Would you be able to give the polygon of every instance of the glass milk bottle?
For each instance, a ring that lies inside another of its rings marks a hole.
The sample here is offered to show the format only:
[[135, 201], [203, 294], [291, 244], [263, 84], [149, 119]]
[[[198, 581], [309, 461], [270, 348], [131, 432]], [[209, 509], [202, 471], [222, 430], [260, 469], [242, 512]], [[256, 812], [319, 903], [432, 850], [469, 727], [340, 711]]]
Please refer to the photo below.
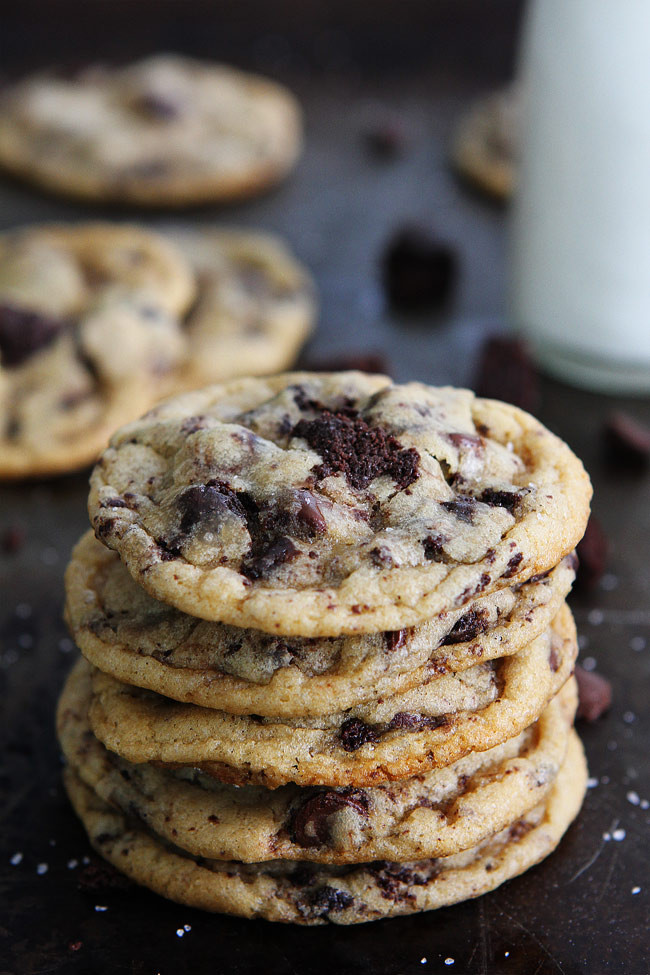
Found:
[[650, 393], [650, 0], [535, 0], [528, 9], [521, 55], [522, 103], [520, 175], [512, 222], [511, 273], [511, 307], [514, 326], [528, 341], [541, 365], [558, 377], [583, 387], [610, 392]]

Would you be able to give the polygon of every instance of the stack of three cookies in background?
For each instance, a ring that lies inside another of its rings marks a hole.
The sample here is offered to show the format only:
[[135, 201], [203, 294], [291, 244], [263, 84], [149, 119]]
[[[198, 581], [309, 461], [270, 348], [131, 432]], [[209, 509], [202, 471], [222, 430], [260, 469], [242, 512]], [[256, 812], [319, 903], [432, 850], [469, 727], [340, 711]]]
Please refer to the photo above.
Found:
[[242, 379], [172, 399], [117, 433], [92, 474], [89, 507], [93, 528], [76, 547], [66, 576], [68, 624], [83, 654], [63, 690], [57, 717], [69, 795], [97, 851], [136, 881], [176, 901], [209, 910], [304, 924], [359, 922], [429, 909], [480, 895], [528, 868], [553, 850], [581, 805], [588, 773], [574, 729], [576, 633], [565, 599], [575, 575], [573, 549], [585, 529], [591, 492], [586, 473], [569, 448], [521, 410], [455, 389], [438, 389], [355, 373], [320, 375], [297, 373], [265, 379]]

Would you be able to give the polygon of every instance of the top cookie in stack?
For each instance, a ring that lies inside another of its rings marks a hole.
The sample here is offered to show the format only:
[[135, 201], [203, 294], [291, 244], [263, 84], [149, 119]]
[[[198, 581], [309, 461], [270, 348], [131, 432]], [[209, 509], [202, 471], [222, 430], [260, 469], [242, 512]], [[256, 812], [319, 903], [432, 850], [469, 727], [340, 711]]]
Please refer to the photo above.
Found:
[[296, 373], [267, 379], [245, 379], [175, 398], [117, 433], [91, 478], [90, 512], [97, 539], [89, 533], [78, 543], [66, 576], [67, 620], [83, 655], [61, 697], [58, 720], [69, 794], [97, 849], [132, 878], [178, 901], [207, 909], [301, 923], [351, 923], [440, 906], [488, 891], [550, 853], [579, 809], [587, 778], [584, 757], [571, 727], [577, 699], [571, 675], [577, 652], [575, 628], [564, 601], [575, 575], [572, 551], [587, 523], [590, 487], [581, 465], [565, 445], [524, 412], [461, 390], [433, 388], [354, 373], [316, 375]]
[[571, 551], [585, 530], [591, 489], [583, 467], [566, 445], [530, 416], [507, 404], [475, 398], [470, 391], [432, 388], [416, 383], [396, 386], [386, 378], [355, 373], [315, 376], [297, 373], [266, 379], [241, 380], [173, 399], [117, 433], [90, 478], [89, 514], [97, 537], [117, 553], [135, 580], [154, 596], [196, 617], [283, 634], [313, 637], [394, 630], [415, 626], [446, 610], [549, 571]]

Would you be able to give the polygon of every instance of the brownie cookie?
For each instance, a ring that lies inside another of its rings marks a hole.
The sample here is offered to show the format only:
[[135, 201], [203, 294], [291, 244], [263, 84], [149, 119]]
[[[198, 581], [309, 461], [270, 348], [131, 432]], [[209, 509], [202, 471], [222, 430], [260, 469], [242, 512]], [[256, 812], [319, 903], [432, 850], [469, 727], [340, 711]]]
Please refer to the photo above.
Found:
[[583, 467], [567, 446], [528, 414], [500, 402], [477, 399], [468, 390], [437, 389], [417, 383], [397, 385], [385, 378], [358, 373], [324, 374], [293, 373], [265, 379], [242, 379], [172, 399], [116, 433], [92, 474], [89, 510], [96, 536], [118, 554], [135, 579], [155, 597], [197, 617], [289, 635], [326, 636], [408, 628], [484, 594], [515, 585], [554, 567], [577, 544], [587, 521], [591, 488]]
[[81, 467], [93, 462], [115, 428], [151, 406], [164, 390], [185, 352], [179, 318], [194, 296], [194, 278], [180, 253], [162, 237], [134, 227], [106, 224], [84, 224], [73, 226], [41, 226], [0, 235], [0, 478], [53, 474]]
[[449, 764], [474, 750], [485, 750], [512, 737], [534, 722], [571, 674], [577, 654], [575, 627], [567, 606], [563, 607], [551, 628], [516, 655], [484, 663], [457, 674], [448, 674], [405, 692], [318, 717], [277, 720], [256, 715], [242, 716], [174, 702], [148, 691], [122, 684], [97, 670], [93, 676], [93, 697], [88, 714], [93, 732], [105, 746], [131, 762], [156, 762], [172, 766], [196, 766], [224, 781], [239, 784], [255, 783], [273, 788], [291, 781], [301, 785], [364, 786], [412, 776]]
[[462, 119], [456, 132], [452, 149], [452, 160], [455, 167], [462, 176], [487, 194], [502, 200], [508, 200], [514, 191], [517, 172], [519, 97], [515, 88], [509, 88], [480, 99]]
[[160, 838], [141, 822], [126, 817], [82, 783], [73, 770], [66, 770], [64, 784], [95, 850], [133, 880], [170, 899], [205, 910], [300, 924], [355, 923], [437, 908], [483, 894], [539, 862], [554, 849], [579, 810], [586, 788], [587, 768], [579, 740], [572, 731], [565, 761], [546, 801], [477, 846], [448, 857], [400, 863], [380, 861], [352, 866], [325, 866], [283, 860], [250, 864], [193, 857]]
[[388, 785], [365, 789], [332, 789], [285, 786], [273, 791], [258, 787], [234, 788], [190, 768], [173, 772], [145, 764], [134, 765], [109, 752], [91, 733], [87, 712], [91, 698], [91, 678], [87, 667], [77, 667], [72, 671], [60, 699], [57, 717], [58, 735], [66, 760], [79, 777], [107, 802], [129, 815], [134, 815], [165, 840], [194, 855], [217, 859], [235, 859], [247, 862], [280, 859], [341, 863], [381, 859], [400, 860], [446, 856], [475, 845], [512, 822], [543, 801], [563, 761], [577, 701], [575, 681], [571, 680], [545, 710], [538, 722], [516, 737], [485, 752], [471, 753], [451, 766]]
[[148, 206], [177, 206], [247, 197], [277, 182], [293, 167], [301, 149], [301, 121], [298, 103], [286, 89], [268, 80], [213, 63], [203, 63], [178, 56], [158, 55], [122, 68], [93, 67], [68, 80], [52, 76], [32, 76], [6, 89], [0, 102], [0, 164], [17, 175], [52, 191], [90, 200], [124, 202]]
[[210, 382], [220, 381], [241, 375], [265, 375], [281, 371], [292, 364], [312, 328], [316, 313], [315, 287], [308, 273], [294, 258], [280, 239], [269, 235], [245, 230], [225, 229], [173, 230], [166, 235], [190, 263], [198, 282], [198, 298], [184, 324], [187, 352], [176, 386], [178, 391], [198, 388]]
[[102, 546], [89, 531], [76, 546], [66, 573], [66, 617], [74, 640], [91, 664], [123, 682], [146, 688], [172, 699], [236, 713], [281, 717], [323, 714], [408, 689], [445, 673], [458, 672], [486, 660], [516, 653], [549, 627], [569, 590], [575, 574], [572, 554], [546, 576], [481, 597], [411, 629], [340, 637], [292, 638], [196, 619], [152, 598], [135, 582], [114, 552]]

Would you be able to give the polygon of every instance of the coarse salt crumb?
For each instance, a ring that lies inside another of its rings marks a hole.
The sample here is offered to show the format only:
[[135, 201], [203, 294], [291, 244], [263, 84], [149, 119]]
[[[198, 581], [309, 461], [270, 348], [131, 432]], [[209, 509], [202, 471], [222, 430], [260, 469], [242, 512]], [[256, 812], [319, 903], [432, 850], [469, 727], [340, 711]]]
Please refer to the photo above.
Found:
[[626, 711], [623, 715], [623, 721], [628, 724], [634, 723], [636, 716], [633, 711]]
[[601, 777], [601, 784], [605, 785], [609, 785], [610, 780], [609, 776], [605, 775]]
[[72, 651], [74, 646], [73, 642], [68, 638], [63, 637], [59, 641], [58, 646], [60, 651], [64, 653], [68, 653]]
[[637, 792], [633, 791], [629, 791], [626, 796], [628, 802], [635, 806], [639, 806], [641, 801]]
[[598, 609], [594, 609], [589, 612], [587, 617], [588, 621], [591, 625], [600, 625], [604, 620], [604, 614], [602, 610]]
[[87, 866], [90, 862], [90, 860], [88, 856], [84, 856], [82, 859], [82, 863]]
[[587, 788], [592, 789], [598, 786], [599, 782], [598, 778], [590, 777], [587, 781]]
[[422, 959], [421, 957], [420, 963], [423, 965], [427, 963], [427, 959], [428, 958], [424, 957]]
[[78, 865], [78, 860], [73, 858], [67, 861], [67, 868], [70, 869], [75, 869]]
[[95, 905], [94, 910], [97, 912], [106, 912], [109, 908], [105, 905]]
[[509, 957], [510, 952], [508, 951], [507, 950], [504, 954], [505, 957]]
[[48, 872], [49, 867], [47, 863], [44, 862], [37, 865], [36, 871], [38, 875], [43, 875]]
[[634, 895], [638, 894], [642, 891], [640, 886], [635, 886], [631, 889], [631, 893]]
[[448, 966], [454, 964], [454, 959], [450, 957], [444, 960], [444, 964]]
[[46, 565], [55, 565], [59, 560], [59, 554], [55, 548], [51, 547], [46, 547], [41, 553], [41, 561]]
[[592, 671], [596, 669], [597, 663], [596, 659], [592, 656], [587, 656], [582, 661], [582, 665], [583, 669], [587, 671]]
[[639, 652], [646, 648], [646, 641], [644, 637], [640, 636], [636, 636], [630, 639], [630, 648], [635, 651]]
[[176, 931], [176, 933], [177, 937], [181, 938], [183, 937], [185, 933], [183, 928], [178, 928]]
[[650, 806], [650, 802], [646, 799], [642, 799], [640, 803], [640, 808], [644, 810], [647, 810]]
[[602, 577], [600, 581], [600, 587], [605, 591], [611, 591], [615, 590], [618, 586], [618, 578], [614, 575], [610, 573], [605, 573]]
[[190, 932], [191, 930], [191, 925], [187, 924], [183, 925], [184, 932]]
[[605, 842], [609, 842], [611, 839], [611, 835], [609, 832], [605, 832], [602, 837]]
[[626, 831], [622, 828], [618, 828], [611, 833], [612, 837], [615, 841], [619, 842], [625, 839], [626, 835]]
[[10, 859], [11, 865], [16, 866], [20, 864], [23, 860], [23, 856], [22, 852], [15, 852]]

